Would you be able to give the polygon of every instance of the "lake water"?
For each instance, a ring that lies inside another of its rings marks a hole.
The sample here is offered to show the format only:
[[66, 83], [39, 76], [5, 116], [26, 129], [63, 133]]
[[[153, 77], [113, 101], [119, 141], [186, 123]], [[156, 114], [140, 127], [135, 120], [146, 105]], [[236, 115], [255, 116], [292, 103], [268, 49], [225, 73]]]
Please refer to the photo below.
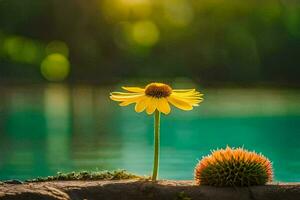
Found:
[[[66, 172], [81, 170], [103, 170], [126, 169], [132, 172], [143, 175], [150, 175], [152, 170], [153, 148], [153, 116], [149, 116], [144, 113], [134, 113], [133, 106], [121, 107], [108, 99], [110, 89], [116, 89], [116, 87], [101, 87], [81, 86], [71, 87], [53, 84], [41, 87], [35, 86], [21, 86], [0, 87], [0, 180], [11, 179], [26, 179], [41, 176], [53, 175], [58, 171]], [[263, 153], [273, 162], [276, 181], [300, 181], [300, 90], [248, 89], [204, 89], [205, 100], [201, 106], [190, 112], [180, 111], [174, 108], [169, 116], [162, 116], [161, 123], [161, 153], [159, 177], [171, 179], [192, 179], [194, 166], [201, 157], [210, 153], [210, 150], [229, 146], [238, 147], [242, 146], [248, 149]]]

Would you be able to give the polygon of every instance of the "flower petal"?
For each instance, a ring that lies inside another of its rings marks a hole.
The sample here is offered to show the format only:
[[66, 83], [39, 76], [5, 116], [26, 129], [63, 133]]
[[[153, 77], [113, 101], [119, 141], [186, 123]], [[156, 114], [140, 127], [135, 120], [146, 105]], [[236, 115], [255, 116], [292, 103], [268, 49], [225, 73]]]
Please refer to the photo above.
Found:
[[135, 98], [134, 98], [126, 100], [125, 100], [118, 105], [123, 106], [127, 106], [133, 103], [137, 103], [138, 102], [143, 98], [144, 98], [144, 96], [140, 96]]
[[167, 97], [167, 100], [176, 107], [183, 110], [192, 110], [193, 108], [191, 104], [181, 99], [181, 98], [174, 95], [170, 95], [172, 96]]
[[121, 88], [130, 92], [134, 92], [141, 93], [145, 91], [145, 89], [137, 87], [123, 87]]
[[137, 98], [137, 97], [141, 97], [145, 95], [143, 94], [136, 94], [134, 95], [126, 95], [128, 96], [122, 95], [111, 95], [110, 98], [115, 101], [124, 101]]
[[140, 112], [144, 111], [146, 108], [150, 99], [150, 98], [145, 96], [139, 100], [136, 104], [135, 107], [135, 111], [139, 113]]
[[157, 107], [159, 111], [167, 115], [168, 114], [170, 113], [171, 109], [169, 104], [167, 100], [168, 99], [162, 98], [158, 100], [157, 103]]
[[177, 92], [193, 92], [196, 90], [194, 89], [175, 89], [172, 91]]
[[150, 98], [148, 104], [147, 108], [146, 109], [147, 114], [151, 115], [149, 114], [151, 114], [156, 110], [157, 106], [157, 99], [155, 98]]
[[129, 92], [131, 93], [127, 92], [111, 92], [110, 95], [114, 95], [125, 96], [136, 95], [141, 94], [143, 93], [133, 93]]
[[179, 95], [179, 96], [194, 97], [201, 97], [204, 95], [199, 92], [192, 91], [190, 92], [179, 92], [173, 91], [173, 94]]
[[173, 92], [172, 95], [177, 97], [182, 100], [185, 101], [190, 104], [194, 106], [199, 106], [197, 105], [203, 101], [203, 100], [202, 96], [204, 95], [198, 92], [184, 92], [180, 93], [176, 92]]

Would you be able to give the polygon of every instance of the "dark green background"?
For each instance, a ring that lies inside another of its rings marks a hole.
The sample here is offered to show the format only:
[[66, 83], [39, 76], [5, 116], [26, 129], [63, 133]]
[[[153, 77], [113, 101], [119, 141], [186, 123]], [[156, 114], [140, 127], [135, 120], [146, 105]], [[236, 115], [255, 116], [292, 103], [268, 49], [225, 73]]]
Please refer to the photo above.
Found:
[[[156, 80], [165, 78], [188, 77], [202, 84], [217, 85], [229, 84], [234, 85], [255, 85], [259, 84], [281, 86], [299, 86], [300, 61], [299, 57], [300, 49], [300, 6], [298, 1], [269, 0], [265, 1], [253, 0], [240, 1], [236, 0], [205, 0], [201, 1], [195, 0], [154, 1], [142, 0], [118, 0], [42, 0], [0, 0], [0, 56], [0, 81], [43, 82], [39, 67], [46, 55], [45, 48], [50, 42], [56, 40], [64, 42], [69, 50], [69, 59], [71, 63], [71, 72], [66, 81], [73, 82], [89, 82], [104, 83], [136, 78]], [[132, 41], [126, 30], [137, 23], [149, 21], [155, 25], [159, 35], [158, 41], [146, 46]], [[15, 36], [24, 38], [25, 44], [17, 45], [16, 52], [10, 52], [2, 48], [6, 40]], [[34, 59], [25, 58], [28, 52], [33, 53]]]

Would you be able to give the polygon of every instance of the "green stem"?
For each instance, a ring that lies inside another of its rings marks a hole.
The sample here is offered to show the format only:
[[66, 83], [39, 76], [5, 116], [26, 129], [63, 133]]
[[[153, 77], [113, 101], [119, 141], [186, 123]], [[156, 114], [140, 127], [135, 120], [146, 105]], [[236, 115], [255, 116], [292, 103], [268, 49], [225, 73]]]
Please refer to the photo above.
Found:
[[154, 119], [154, 161], [153, 170], [152, 181], [156, 181], [157, 179], [158, 170], [159, 156], [159, 148], [160, 126], [160, 113], [157, 109], [155, 112]]

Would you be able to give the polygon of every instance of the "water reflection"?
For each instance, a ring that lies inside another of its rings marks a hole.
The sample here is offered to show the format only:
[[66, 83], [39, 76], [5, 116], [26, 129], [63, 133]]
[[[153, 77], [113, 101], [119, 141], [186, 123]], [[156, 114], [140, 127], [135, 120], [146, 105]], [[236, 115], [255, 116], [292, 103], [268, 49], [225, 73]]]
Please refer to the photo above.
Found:
[[65, 87], [58, 85], [50, 85], [45, 88], [44, 95], [44, 113], [46, 120], [45, 129], [46, 139], [46, 146], [47, 150], [45, 155], [47, 160], [47, 165], [51, 168], [56, 169], [63, 165], [64, 166], [69, 167], [70, 153], [70, 138], [72, 138], [72, 128], [71, 113], [70, 95], [69, 91]]
[[[42, 87], [16, 87], [0, 88], [2, 96], [0, 100], [0, 179], [7, 179], [14, 178], [23, 179], [54, 174], [58, 171], [112, 169], [124, 168], [140, 174], [149, 174], [152, 168], [153, 124], [153, 119], [145, 114], [136, 114], [131, 107], [120, 108], [108, 98], [109, 89], [104, 87], [95, 88], [88, 86], [81, 86], [71, 87], [55, 84]], [[199, 158], [207, 154], [212, 149], [228, 145], [243, 146], [251, 150], [262, 152], [273, 161], [277, 180], [284, 181], [300, 181], [300, 161], [299, 157], [300, 149], [300, 94], [297, 90], [231, 89], [221, 90], [211, 89], [203, 92], [207, 95], [205, 101], [198, 109], [191, 112], [183, 112], [174, 109], [169, 117], [162, 116], [161, 153], [161, 159], [160, 178], [187, 179], [192, 178], [193, 168]]]

